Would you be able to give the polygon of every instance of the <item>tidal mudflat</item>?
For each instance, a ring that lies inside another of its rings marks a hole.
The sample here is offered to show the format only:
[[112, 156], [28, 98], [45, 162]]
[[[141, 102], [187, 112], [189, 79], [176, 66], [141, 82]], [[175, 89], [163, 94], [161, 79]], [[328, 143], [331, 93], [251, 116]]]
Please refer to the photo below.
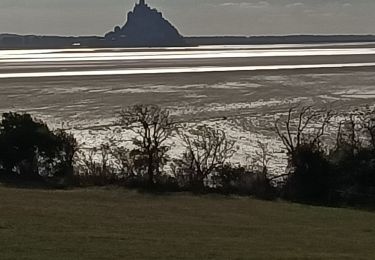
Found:
[[[274, 169], [280, 169], [285, 162], [280, 144], [273, 131], [273, 124], [276, 116], [286, 111], [290, 106], [299, 104], [330, 107], [339, 111], [345, 111], [358, 107], [375, 104], [375, 48], [370, 44], [354, 45], [328, 45], [219, 46], [188, 48], [143, 49], [30, 50], [0, 51], [0, 112], [13, 111], [28, 112], [45, 120], [55, 127], [62, 127], [73, 132], [85, 146], [90, 147], [106, 141], [114, 135], [113, 128], [116, 123], [116, 115], [123, 107], [136, 104], [156, 104], [169, 109], [179, 120], [189, 123], [206, 123], [226, 130], [230, 138], [237, 139], [240, 150], [233, 160], [243, 163], [256, 149], [258, 140], [268, 143], [276, 155], [272, 164]], [[177, 144], [175, 153], [181, 148]]]

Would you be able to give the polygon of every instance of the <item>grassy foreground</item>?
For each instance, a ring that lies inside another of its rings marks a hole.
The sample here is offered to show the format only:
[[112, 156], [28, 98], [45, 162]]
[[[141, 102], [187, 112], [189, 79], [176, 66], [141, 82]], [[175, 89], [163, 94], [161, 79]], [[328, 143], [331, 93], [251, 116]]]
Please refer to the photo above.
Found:
[[70, 191], [47, 191], [6, 188], [0, 187], [0, 259], [195, 259], [375, 259], [375, 213], [351, 210], [314, 207], [277, 202], [267, 202], [244, 198], [230, 198], [219, 196], [164, 195], [160, 196], [121, 190], [81, 189]]

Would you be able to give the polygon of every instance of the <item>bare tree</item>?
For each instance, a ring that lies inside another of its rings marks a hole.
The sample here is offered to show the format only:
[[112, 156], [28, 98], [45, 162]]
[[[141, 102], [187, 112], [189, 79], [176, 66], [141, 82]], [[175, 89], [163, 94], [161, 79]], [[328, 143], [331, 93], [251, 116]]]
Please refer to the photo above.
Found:
[[101, 186], [116, 183], [117, 179], [117, 175], [111, 165], [110, 158], [111, 152], [111, 148], [109, 144], [103, 144], [96, 148], [96, 147], [79, 151], [80, 155], [80, 158], [77, 165], [78, 169], [78, 173], [76, 177], [79, 183], [85, 185], [97, 185]]
[[273, 157], [269, 150], [268, 145], [265, 143], [260, 142], [262, 141], [258, 141], [258, 146], [260, 149], [255, 152], [255, 156], [252, 160], [252, 165], [260, 167], [262, 172], [265, 175], [263, 176], [267, 176], [268, 172], [268, 167], [269, 163]]
[[205, 125], [203, 125], [186, 132], [181, 132], [180, 134], [181, 138], [185, 145], [186, 149], [182, 159], [178, 161], [179, 166], [182, 171], [189, 176], [189, 180], [190, 184], [199, 188], [204, 188], [204, 180], [219, 167], [223, 167], [226, 161], [232, 157], [236, 150], [235, 147], [235, 142], [228, 140], [225, 132], [221, 130], [217, 130]]
[[77, 154], [79, 150], [79, 146], [77, 141], [73, 135], [68, 133], [63, 130], [54, 131], [58, 141], [59, 152], [57, 152], [56, 157], [59, 167], [60, 176], [63, 176], [68, 179], [68, 181], [72, 179], [74, 174], [74, 163]]
[[336, 150], [339, 150], [345, 147], [349, 151], [350, 151], [352, 155], [354, 155], [361, 145], [361, 142], [359, 138], [359, 132], [361, 131], [361, 127], [358, 120], [358, 114], [354, 113], [352, 113], [344, 119], [339, 122], [336, 141]]
[[339, 124], [336, 143], [337, 149], [345, 147], [345, 148], [350, 150], [353, 156], [357, 151], [363, 148], [368, 148], [375, 149], [375, 111], [368, 108], [363, 110], [357, 110], [352, 112], [343, 119]]
[[168, 158], [166, 154], [169, 149], [170, 148], [164, 144], [173, 134], [176, 129], [176, 124], [170, 115], [168, 110], [163, 109], [158, 106], [152, 105], [136, 105], [124, 109], [120, 115], [120, 122], [123, 128], [131, 131], [137, 135], [133, 139], [133, 143], [137, 148], [138, 158], [143, 161], [147, 166], [148, 185], [155, 185], [155, 176], [160, 175], [161, 168], [165, 165]]
[[111, 155], [114, 161], [114, 163], [121, 177], [130, 177], [138, 175], [137, 173], [136, 160], [136, 156], [132, 153], [133, 152], [125, 147], [116, 146], [115, 144], [112, 144]]
[[103, 144], [98, 148], [92, 148], [88, 150], [86, 151], [88, 152], [81, 151], [84, 166], [86, 167], [87, 174], [90, 175], [96, 175], [101, 174], [107, 171], [109, 164], [109, 159], [110, 149], [109, 145], [105, 144]]
[[299, 109], [295, 107], [290, 108], [286, 117], [279, 118], [275, 123], [275, 128], [276, 132], [282, 141], [289, 154], [293, 155], [298, 148], [303, 144], [307, 142], [312, 145], [319, 145], [321, 138], [324, 134], [333, 115], [332, 111], [328, 110], [321, 110], [321, 111], [312, 109], [309, 105], [308, 107], [303, 107]]
[[369, 107], [364, 113], [362, 117], [362, 127], [365, 131], [373, 150], [375, 150], [375, 108], [370, 109]]

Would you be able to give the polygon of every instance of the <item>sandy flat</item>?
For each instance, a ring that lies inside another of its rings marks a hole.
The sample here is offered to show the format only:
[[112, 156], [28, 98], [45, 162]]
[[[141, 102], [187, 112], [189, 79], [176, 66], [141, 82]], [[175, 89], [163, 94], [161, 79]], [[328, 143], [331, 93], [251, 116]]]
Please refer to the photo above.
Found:
[[[105, 138], [118, 113], [122, 107], [140, 103], [157, 104], [170, 109], [181, 120], [188, 122], [196, 122], [203, 121], [225, 129], [245, 147], [255, 147], [257, 139], [267, 140], [273, 147], [280, 147], [272, 130], [274, 115], [286, 111], [292, 104], [311, 104], [317, 106], [329, 106], [342, 111], [356, 107], [375, 104], [375, 67], [361, 67], [357, 68], [336, 68], [292, 70], [192, 73], [140, 75], [123, 75], [79, 77], [25, 78], [0, 79], [0, 111], [25, 111], [35, 114], [55, 126], [70, 129], [82, 140], [92, 144]], [[132, 68], [222, 66], [237, 66], [293, 64], [366, 63], [375, 62], [375, 55], [334, 55], [330, 56], [241, 58], [230, 58], [167, 60], [64, 62], [0, 63], [0, 73], [47, 71], [57, 71], [95, 69], [99, 70]], [[251, 118], [254, 122], [252, 140], [248, 140], [249, 134], [233, 123], [242, 118]], [[280, 168], [284, 155], [275, 160], [274, 166]]]

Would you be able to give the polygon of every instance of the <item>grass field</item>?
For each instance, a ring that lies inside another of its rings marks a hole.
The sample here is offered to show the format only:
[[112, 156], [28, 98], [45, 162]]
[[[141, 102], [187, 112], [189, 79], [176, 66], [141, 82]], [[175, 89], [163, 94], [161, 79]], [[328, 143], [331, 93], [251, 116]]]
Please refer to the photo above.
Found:
[[315, 207], [279, 202], [267, 202], [246, 198], [232, 198], [213, 195], [208, 196], [174, 195], [153, 195], [114, 189], [80, 189], [69, 191], [52, 191], [6, 188], [0, 187], [0, 259], [185, 259], [375, 259], [375, 213], [352, 210]]

